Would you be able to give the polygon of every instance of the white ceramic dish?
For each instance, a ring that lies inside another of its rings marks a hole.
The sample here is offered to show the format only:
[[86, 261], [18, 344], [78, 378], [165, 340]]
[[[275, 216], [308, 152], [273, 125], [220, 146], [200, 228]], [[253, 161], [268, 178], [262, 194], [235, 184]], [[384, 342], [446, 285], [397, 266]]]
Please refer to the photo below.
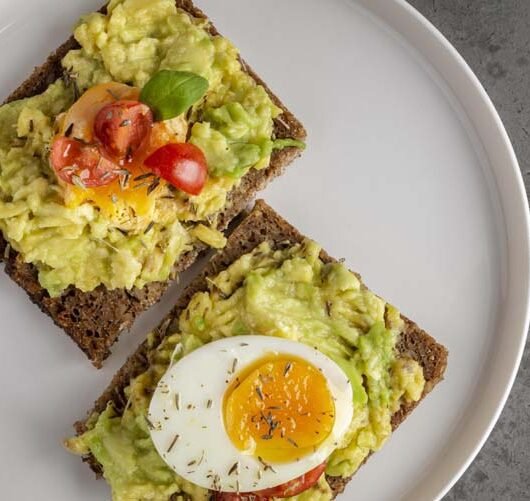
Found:
[[[429, 23], [402, 0], [271, 0], [264, 2], [202, 0], [198, 4], [206, 9], [221, 30], [238, 44], [246, 58], [308, 126], [309, 146], [303, 158], [264, 193], [269, 202], [299, 228], [322, 243], [335, 256], [344, 256], [351, 267], [362, 272], [369, 286], [393, 302], [451, 350], [446, 379], [356, 476], [343, 499], [383, 500], [427, 500], [440, 498], [459, 477], [483, 444], [499, 414], [515, 377], [528, 327], [529, 240], [527, 203], [518, 166], [507, 136], [487, 95], [460, 56]], [[0, 421], [4, 430], [0, 471], [4, 499], [97, 500], [109, 498], [105, 483], [95, 481], [87, 467], [61, 449], [60, 439], [71, 432], [71, 423], [87, 410], [131, 350], [169, 308], [178, 291], [172, 290], [160, 305], [141, 318], [130, 335], [124, 335], [103, 371], [93, 370], [80, 351], [31, 304], [19, 288], [3, 277], [0, 284], [2, 410]], [[22, 4], [0, 1], [0, 53], [3, 63], [0, 90], [4, 97], [68, 35], [69, 28], [81, 12], [99, 7], [99, 1], [79, 0], [69, 2], [28, 0]]]

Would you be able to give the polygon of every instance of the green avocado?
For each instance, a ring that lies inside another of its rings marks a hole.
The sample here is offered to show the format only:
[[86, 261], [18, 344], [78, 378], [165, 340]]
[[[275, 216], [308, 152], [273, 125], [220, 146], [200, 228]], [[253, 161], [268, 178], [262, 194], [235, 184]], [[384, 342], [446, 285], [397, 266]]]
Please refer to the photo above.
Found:
[[193, 18], [175, 6], [174, 0], [112, 0], [107, 6], [107, 14], [92, 13], [83, 17], [73, 33], [81, 48], [68, 52], [61, 63], [81, 94], [95, 84], [114, 81], [141, 87], [158, 71], [164, 69], [195, 72], [208, 80], [209, 89], [204, 99], [191, 108], [189, 117], [191, 127], [189, 141], [202, 149], [208, 161], [209, 179], [201, 194], [193, 197], [177, 191], [173, 198], [158, 199], [146, 215], [138, 218], [123, 201], [116, 202], [118, 216], [110, 217], [88, 200], [74, 208], [65, 203], [62, 188], [49, 165], [49, 147], [56, 130], [55, 118], [74, 103], [73, 87], [60, 81], [53, 83], [43, 94], [0, 107], [0, 229], [12, 248], [19, 252], [25, 261], [38, 267], [40, 284], [53, 296], [60, 295], [70, 284], [87, 292], [102, 284], [108, 289], [141, 287], [147, 283], [166, 280], [170, 275], [173, 264], [198, 237], [190, 228], [198, 222], [209, 221], [226, 203], [228, 193], [250, 168], [259, 169], [267, 166], [274, 148], [302, 145], [295, 142], [273, 141], [273, 119], [281, 113], [262, 86], [258, 85], [242, 68], [236, 48], [224, 37], [210, 35], [206, 20]]
[[[66, 446], [77, 455], [92, 453], [103, 467], [105, 477], [111, 486], [114, 500], [145, 499], [133, 496], [140, 492], [152, 499], [167, 501], [171, 493], [189, 494], [194, 499], [203, 499], [205, 492], [183, 481], [157, 455], [150, 438], [146, 420], [150, 397], [171, 361], [176, 361], [206, 343], [229, 336], [251, 334], [283, 337], [313, 346], [331, 358], [343, 369], [353, 387], [354, 415], [349, 429], [329, 458], [326, 473], [335, 476], [348, 476], [354, 473], [371, 452], [379, 449], [391, 434], [391, 416], [403, 402], [418, 401], [425, 385], [422, 367], [413, 360], [397, 356], [395, 344], [404, 326], [398, 311], [361, 285], [360, 280], [340, 263], [324, 264], [319, 257], [321, 247], [310, 241], [287, 249], [274, 250], [266, 241], [208, 281], [208, 291], [196, 293], [160, 345], [151, 349], [149, 370], [132, 380], [126, 391], [128, 404], [123, 415], [117, 416], [111, 405], [102, 414], [92, 416], [86, 434], [68, 440]], [[331, 492], [323, 476], [312, 489], [294, 498], [298, 500], [331, 500]], [[154, 334], [148, 338], [152, 344]]]

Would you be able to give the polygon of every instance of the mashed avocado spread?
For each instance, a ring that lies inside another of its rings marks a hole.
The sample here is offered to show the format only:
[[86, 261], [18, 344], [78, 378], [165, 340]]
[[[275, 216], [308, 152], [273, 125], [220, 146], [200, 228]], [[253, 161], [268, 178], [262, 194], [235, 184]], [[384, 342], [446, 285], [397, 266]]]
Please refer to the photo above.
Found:
[[[224, 240], [215, 230], [215, 214], [226, 204], [227, 194], [250, 168], [260, 169], [268, 166], [272, 149], [295, 145], [295, 141], [273, 140], [273, 119], [281, 113], [268, 95], [242, 68], [236, 48], [225, 38], [208, 34], [208, 22], [190, 16], [175, 6], [174, 0], [112, 0], [107, 7], [107, 14], [93, 13], [84, 17], [73, 33], [82, 48], [68, 52], [61, 63], [70, 78], [54, 82], [42, 95], [0, 106], [0, 229], [12, 248], [19, 252], [25, 261], [38, 267], [40, 284], [53, 296], [58, 295], [71, 284], [86, 292], [102, 284], [110, 289], [140, 287], [150, 282], [167, 279], [177, 258], [199, 239], [213, 246], [223, 246]], [[141, 87], [160, 69], [191, 71], [208, 79], [209, 89], [204, 99], [192, 107], [188, 115], [189, 141], [203, 150], [208, 162], [209, 180], [200, 195], [191, 196], [181, 192], [158, 190], [145, 214], [135, 214], [124, 200], [117, 200], [115, 209], [110, 215], [89, 200], [76, 205], [66, 203], [64, 190], [49, 165], [49, 147], [57, 129], [56, 118], [73, 104], [77, 91], [82, 93], [96, 84], [115, 81]], [[204, 223], [198, 230], [193, 229], [200, 220]]]
[[[425, 383], [421, 366], [409, 358], [398, 357], [395, 346], [403, 327], [399, 312], [363, 286], [357, 277], [340, 263], [325, 264], [319, 259], [320, 247], [312, 241], [275, 251], [267, 241], [242, 257], [216, 276], [208, 280], [208, 290], [194, 295], [178, 320], [168, 327], [169, 333], [157, 347], [154, 334], [147, 339], [151, 346], [148, 370], [132, 380], [125, 392], [128, 400], [125, 410], [120, 416], [110, 404], [104, 412], [90, 417], [87, 432], [81, 436], [67, 440], [66, 445], [72, 452], [83, 455], [91, 453], [103, 467], [104, 476], [112, 488], [114, 501], [147, 499], [165, 501], [174, 493], [190, 496], [193, 500], [208, 499], [208, 493], [177, 476], [158, 455], [151, 440], [146, 416], [152, 392], [172, 361], [177, 361], [204, 344], [225, 337], [248, 334], [257, 334], [283, 337], [313, 346], [334, 360], [343, 370], [352, 384], [354, 399], [354, 415], [350, 428], [329, 458], [326, 473], [333, 476], [348, 476], [354, 473], [370, 453], [379, 449], [391, 433], [391, 416], [403, 402], [417, 401], [421, 397]], [[293, 499], [301, 500], [330, 500], [332, 492], [323, 476], [317, 485]]]

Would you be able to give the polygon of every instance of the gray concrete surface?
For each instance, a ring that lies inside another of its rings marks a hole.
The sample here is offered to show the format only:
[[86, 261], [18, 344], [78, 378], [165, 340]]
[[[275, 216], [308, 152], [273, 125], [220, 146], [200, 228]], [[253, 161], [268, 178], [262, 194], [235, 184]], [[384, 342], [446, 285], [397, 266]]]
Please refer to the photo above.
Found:
[[[477, 75], [494, 102], [508, 131], [518, 157], [525, 182], [526, 190], [530, 195], [530, 0], [408, 0], [442, 32], [460, 52]], [[527, 343], [522, 365], [511, 394], [500, 419], [488, 441], [471, 466], [443, 501], [517, 501], [530, 500], [530, 343]]]

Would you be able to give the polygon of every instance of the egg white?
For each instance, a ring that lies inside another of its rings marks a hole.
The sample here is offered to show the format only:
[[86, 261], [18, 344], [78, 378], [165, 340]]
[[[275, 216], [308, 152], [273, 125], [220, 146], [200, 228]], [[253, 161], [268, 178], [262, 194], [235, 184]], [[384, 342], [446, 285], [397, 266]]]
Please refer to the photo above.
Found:
[[[353, 414], [353, 398], [351, 385], [345, 374], [333, 361], [316, 349], [304, 344], [275, 337], [253, 335], [232, 337], [210, 343], [196, 350], [171, 366], [160, 381], [150, 403], [148, 417], [153, 426], [151, 437], [158, 452], [163, 459], [178, 475], [195, 484], [208, 489], [226, 492], [250, 492], [277, 486], [300, 476], [322, 463], [328, 457], [349, 427]], [[223, 417], [223, 399], [226, 391], [235, 374], [259, 359], [272, 354], [292, 355], [305, 360], [322, 371], [335, 402], [335, 419], [332, 431], [325, 441], [312, 453], [292, 462], [276, 463], [266, 463], [254, 456], [245, 454], [234, 446], [225, 429]]]

